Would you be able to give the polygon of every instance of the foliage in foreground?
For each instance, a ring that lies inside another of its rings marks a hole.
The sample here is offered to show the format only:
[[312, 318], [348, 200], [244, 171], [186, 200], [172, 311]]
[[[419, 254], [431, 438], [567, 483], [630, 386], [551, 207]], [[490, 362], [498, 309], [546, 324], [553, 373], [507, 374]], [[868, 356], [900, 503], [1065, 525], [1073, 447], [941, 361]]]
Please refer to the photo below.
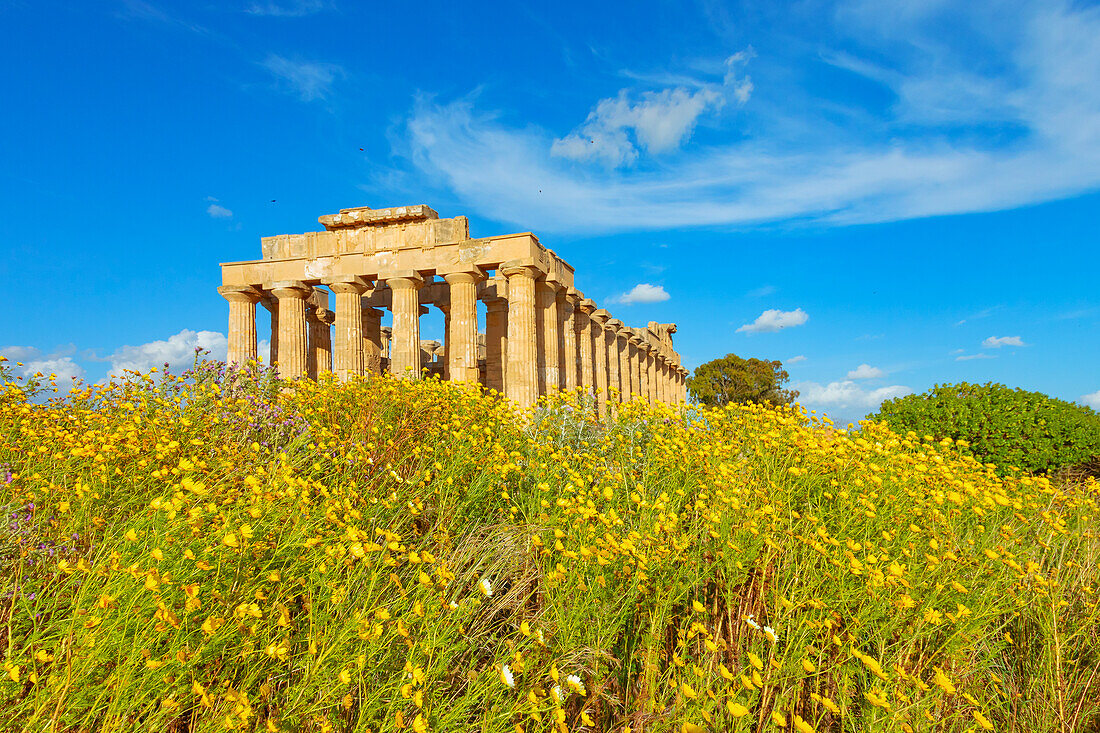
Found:
[[746, 359], [731, 353], [721, 358], [707, 362], [697, 367], [687, 381], [688, 388], [695, 401], [706, 406], [723, 406], [733, 403], [748, 403], [777, 406], [792, 403], [799, 395], [798, 390], [786, 390], [782, 388], [790, 378], [780, 361], [766, 361], [755, 358]]
[[1100, 671], [1095, 482], [1068, 488], [1022, 474], [1004, 478], [943, 444], [869, 425], [856, 437], [794, 411], [750, 406], [697, 410], [631, 404], [604, 426], [590, 421], [586, 398], [572, 395], [520, 416], [507, 403], [448, 383], [383, 380], [281, 386], [267, 377], [247, 378], [208, 363], [188, 378], [146, 376], [42, 405], [8, 385], [0, 400], [0, 500], [5, 516], [0, 531], [0, 729], [45, 730], [566, 731], [752, 731], [1075, 730], [1097, 725]]
[[884, 421], [896, 431], [932, 435], [935, 440], [947, 438], [958, 442], [965, 452], [981, 461], [998, 465], [1002, 472], [1013, 466], [1031, 472], [1052, 472], [1058, 469], [1100, 461], [1100, 414], [1088, 407], [1063, 401], [1037, 392], [1030, 392], [994, 383], [981, 385], [962, 383], [937, 385], [926, 393], [887, 400], [872, 419]]

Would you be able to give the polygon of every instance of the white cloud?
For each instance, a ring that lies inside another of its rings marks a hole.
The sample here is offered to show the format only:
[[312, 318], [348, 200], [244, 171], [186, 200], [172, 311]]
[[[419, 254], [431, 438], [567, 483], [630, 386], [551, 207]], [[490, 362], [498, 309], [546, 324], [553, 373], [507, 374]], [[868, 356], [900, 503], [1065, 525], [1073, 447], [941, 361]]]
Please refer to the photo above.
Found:
[[254, 3], [244, 11], [251, 15], [274, 17], [302, 17], [316, 13], [326, 8], [326, 3], [321, 0], [293, 0], [289, 2], [278, 3], [274, 2]]
[[792, 386], [800, 392], [799, 402], [805, 405], [828, 405], [844, 409], [857, 408], [865, 410], [877, 409], [885, 400], [912, 394], [912, 390], [908, 386], [894, 385], [867, 390], [850, 380], [832, 382], [824, 386], [815, 382], [801, 382]]
[[955, 360], [958, 361], [966, 361], [978, 359], [993, 359], [997, 356], [985, 353], [975, 353], [977, 354], [963, 355], [957, 356]]
[[797, 355], [786, 360], [785, 364], [794, 364], [802, 362], [807, 360], [807, 357], [803, 355]]
[[754, 322], [740, 326], [736, 331], [750, 333], [773, 332], [786, 328], [802, 325], [808, 320], [808, 315], [800, 307], [793, 311], [783, 311], [776, 309], [765, 310]]
[[640, 283], [628, 292], [620, 295], [612, 299], [611, 301], [627, 305], [641, 303], [654, 303], [666, 301], [670, 299], [670, 295], [666, 292], [663, 286], [646, 283]]
[[37, 357], [41, 355], [40, 349], [33, 347], [19, 346], [14, 345], [10, 346], [0, 347], [0, 356], [7, 357], [10, 361], [15, 362], [26, 361]]
[[1095, 410], [1100, 411], [1100, 390], [1093, 393], [1084, 395], [1080, 399], [1081, 402], [1089, 406]]
[[232, 218], [233, 212], [227, 208], [215, 203], [211, 203], [207, 208], [207, 214], [213, 218]]
[[1025, 346], [1025, 344], [1020, 336], [1008, 336], [1004, 337], [988, 337], [982, 343], [983, 348], [1000, 348], [1004, 346]]
[[82, 366], [73, 361], [71, 356], [41, 359], [26, 362], [21, 371], [23, 376], [30, 377], [38, 373], [48, 377], [52, 373], [62, 380], [67, 380], [73, 378], [79, 379], [84, 377], [85, 371]]
[[551, 155], [576, 161], [599, 160], [611, 168], [632, 164], [638, 159], [640, 147], [653, 154], [665, 153], [679, 148], [691, 135], [700, 117], [706, 112], [721, 109], [731, 94], [738, 104], [747, 103], [753, 88], [751, 78], [741, 75], [741, 69], [753, 55], [751, 49], [730, 56], [725, 63], [725, 73], [722, 84], [696, 84], [694, 90], [681, 86], [633, 95], [625, 88], [615, 97], [600, 100], [582, 125], [564, 137], [554, 140], [550, 147]]
[[[482, 216], [542, 231], [611, 231], [759, 223], [792, 219], [845, 224], [1000, 210], [1062, 198], [1100, 188], [1100, 18], [1100, 6], [1034, 1], [1008, 13], [986, 4], [937, 5], [944, 17], [929, 25], [915, 14], [898, 14], [894, 4], [865, 8], [906, 40], [901, 44], [892, 36], [867, 52], [892, 74], [864, 61], [864, 74], [902, 101], [892, 108], [856, 110], [839, 121], [835, 111], [851, 101], [823, 97], [820, 90], [790, 86], [769, 91], [768, 103], [745, 108], [754, 123], [729, 130], [725, 141], [689, 145], [657, 166], [640, 166], [628, 173], [577, 166], [565, 159], [597, 159], [615, 166], [636, 159], [640, 148], [672, 149], [684, 144], [702, 113], [720, 104], [705, 88], [676, 87], [602, 99], [582, 127], [561, 138], [533, 124], [510, 126], [499, 113], [475, 110], [470, 99], [444, 104], [418, 102], [407, 125], [408, 152], [422, 174], [432, 175]], [[978, 49], [960, 40], [976, 35], [995, 40], [994, 49]], [[959, 27], [958, 34], [942, 34], [942, 27]], [[792, 68], [805, 60], [793, 57], [786, 61]], [[837, 26], [840, 33], [856, 33], [851, 27]], [[880, 43], [871, 33], [864, 45]]]
[[118, 377], [123, 376], [124, 370], [147, 372], [153, 366], [161, 370], [166, 362], [172, 371], [179, 372], [192, 366], [197, 348], [211, 352], [208, 358], [222, 360], [226, 359], [227, 339], [223, 333], [208, 331], [194, 331], [185, 329], [165, 340], [158, 340], [135, 346], [125, 345], [106, 358], [110, 363], [109, 374]]
[[885, 375], [883, 371], [877, 367], [873, 367], [865, 363], [855, 369], [848, 372], [846, 378], [850, 380], [855, 379], [866, 379], [879, 378]]
[[775, 293], [777, 289], [772, 285], [765, 285], [749, 291], [746, 295], [749, 297], [763, 297]]
[[340, 66], [328, 63], [293, 60], [271, 53], [262, 63], [265, 68], [299, 95], [304, 102], [316, 99], [324, 99], [328, 94], [336, 78], [344, 73]]

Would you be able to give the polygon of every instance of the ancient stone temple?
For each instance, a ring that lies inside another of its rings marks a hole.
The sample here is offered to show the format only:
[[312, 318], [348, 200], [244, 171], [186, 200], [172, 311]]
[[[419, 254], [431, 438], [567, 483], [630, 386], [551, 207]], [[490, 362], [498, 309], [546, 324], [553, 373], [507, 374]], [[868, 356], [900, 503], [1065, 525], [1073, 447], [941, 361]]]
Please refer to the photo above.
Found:
[[[574, 287], [574, 269], [529, 232], [471, 239], [466, 216], [442, 219], [430, 207], [419, 205], [380, 209], [352, 208], [318, 218], [326, 231], [263, 237], [261, 260], [221, 264], [223, 285], [218, 289], [230, 305], [228, 361], [242, 363], [257, 359], [256, 304], [268, 310], [271, 321], [270, 360], [285, 378], [311, 377], [331, 370], [340, 378], [388, 372], [402, 378], [419, 378], [425, 371], [455, 381], [477, 382], [526, 406], [553, 390], [583, 388], [596, 395], [602, 413], [608, 399], [677, 402], [685, 399], [685, 371], [671, 341], [676, 325], [655, 323], [629, 328]], [[445, 343], [420, 339], [420, 318], [433, 305], [445, 315]], [[484, 333], [479, 333], [478, 302], [484, 303]], [[392, 327], [381, 326], [385, 309], [392, 313]]]

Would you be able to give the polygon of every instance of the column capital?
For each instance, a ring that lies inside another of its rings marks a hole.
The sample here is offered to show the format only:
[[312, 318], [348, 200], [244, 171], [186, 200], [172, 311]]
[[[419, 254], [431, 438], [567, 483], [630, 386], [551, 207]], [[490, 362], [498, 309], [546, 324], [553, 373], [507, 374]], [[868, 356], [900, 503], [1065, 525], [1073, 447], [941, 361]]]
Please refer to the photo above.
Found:
[[397, 270], [378, 275], [380, 280], [384, 280], [386, 284], [391, 290], [406, 289], [413, 289], [418, 290], [425, 284], [425, 279], [417, 271], [409, 269], [410, 270]]
[[437, 272], [449, 285], [476, 284], [485, 280], [485, 274], [480, 270], [455, 270], [447, 273]]
[[474, 268], [472, 269], [458, 269], [447, 271], [443, 271], [437, 270], [437, 274], [441, 276], [449, 285], [460, 284], [475, 284], [486, 280], [487, 276], [480, 269]]
[[[616, 318], [609, 318], [606, 322], [608, 329], [616, 333], [620, 332], [624, 329], [624, 325], [622, 321]], [[597, 310], [597, 315], [599, 312]]]
[[322, 284], [326, 285], [335, 293], [355, 293], [360, 295], [364, 294], [372, 288], [371, 284], [363, 278], [358, 276], [345, 275], [322, 279]]
[[627, 337], [629, 342], [633, 343], [636, 347], [640, 347], [644, 344], [644, 340], [636, 333], [632, 329], [628, 329], [630, 332]]
[[311, 320], [330, 325], [334, 323], [335, 319], [335, 314], [333, 311], [323, 308], [318, 307], [307, 309], [307, 315]]
[[270, 291], [279, 299], [296, 299], [305, 300], [309, 298], [313, 295], [313, 288], [301, 281], [295, 280], [285, 280], [271, 283]]
[[482, 300], [485, 304], [488, 311], [498, 312], [507, 310], [508, 304], [507, 298], [501, 297], [494, 297], [490, 298], [486, 298]]
[[512, 260], [502, 263], [498, 269], [505, 277], [511, 277], [517, 275], [523, 275], [533, 279], [537, 278], [544, 273], [532, 260], [521, 259], [517, 260]]
[[578, 310], [590, 316], [594, 314], [597, 309], [595, 302], [587, 298], [582, 298], [577, 305]]
[[599, 308], [592, 311], [591, 316], [592, 319], [602, 326], [604, 326], [610, 322], [611, 316], [609, 312], [601, 308]]
[[383, 314], [383, 311], [368, 305], [362, 305], [361, 308], [361, 312], [363, 316], [370, 317], [381, 318]]
[[232, 302], [255, 304], [261, 300], [261, 293], [257, 289], [250, 286], [228, 286], [224, 285], [217, 288], [218, 293], [224, 297], [227, 301]]

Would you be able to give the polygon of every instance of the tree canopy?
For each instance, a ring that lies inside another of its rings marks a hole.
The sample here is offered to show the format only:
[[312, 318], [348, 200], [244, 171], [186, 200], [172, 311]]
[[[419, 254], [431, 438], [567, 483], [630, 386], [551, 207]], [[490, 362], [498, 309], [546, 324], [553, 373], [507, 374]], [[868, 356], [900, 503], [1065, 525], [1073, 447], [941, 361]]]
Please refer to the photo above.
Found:
[[700, 365], [687, 381], [688, 390], [699, 403], [712, 406], [743, 402], [777, 405], [792, 403], [798, 396], [798, 391], [781, 389], [789, 378], [780, 361], [766, 361], [754, 358], [744, 359], [733, 353]]

